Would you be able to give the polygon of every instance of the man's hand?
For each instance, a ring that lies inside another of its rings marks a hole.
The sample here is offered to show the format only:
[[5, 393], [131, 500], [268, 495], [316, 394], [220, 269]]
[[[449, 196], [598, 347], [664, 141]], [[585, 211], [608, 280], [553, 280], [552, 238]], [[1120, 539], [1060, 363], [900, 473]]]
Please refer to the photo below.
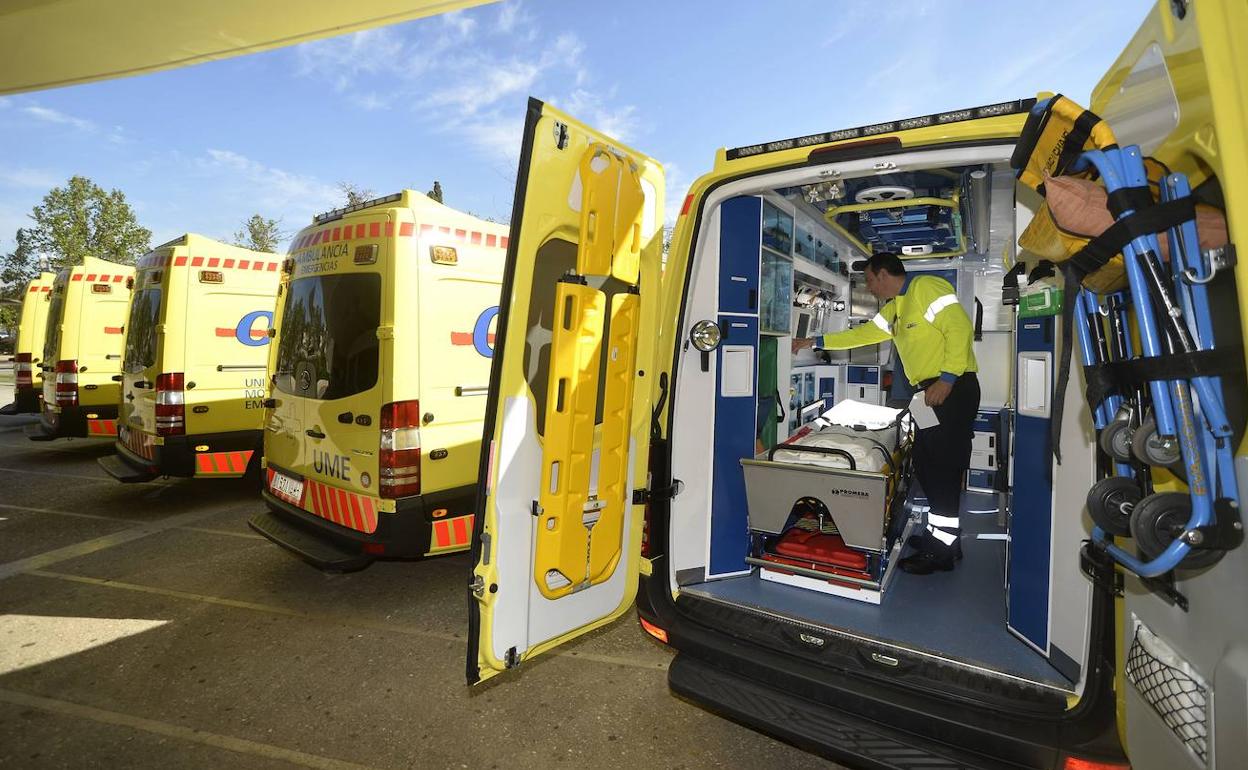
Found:
[[926, 388], [924, 392], [925, 396], [925, 404], [930, 407], [942, 405], [952, 390], [953, 385], [943, 380], [938, 380]]
[[792, 341], [792, 354], [796, 354], [803, 349], [812, 348], [814, 345], [815, 340], [812, 338], [794, 338]]

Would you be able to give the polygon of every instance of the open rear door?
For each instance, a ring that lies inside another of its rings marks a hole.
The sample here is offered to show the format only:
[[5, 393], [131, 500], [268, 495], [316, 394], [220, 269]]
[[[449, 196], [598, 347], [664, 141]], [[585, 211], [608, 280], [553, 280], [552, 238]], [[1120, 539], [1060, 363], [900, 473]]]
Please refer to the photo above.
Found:
[[[1163, 584], [1149, 584], [1127, 573], [1119, 620], [1118, 664], [1121, 726], [1131, 766], [1137, 770], [1220, 769], [1244, 767], [1248, 751], [1248, 613], [1242, 587], [1248, 584], [1248, 547], [1241, 545], [1210, 567], [1197, 571], [1177, 571], [1173, 586], [1176, 596], [1167, 597]], [[1231, 240], [1243, 246], [1248, 235], [1248, 148], [1243, 139], [1248, 117], [1248, 48], [1248, 3], [1216, 0], [1159, 2], [1095, 91], [1089, 108], [1108, 121], [1120, 145], [1139, 144], [1143, 151], [1189, 177], [1192, 187], [1210, 192], [1219, 187], [1223, 196]], [[1216, 346], [1242, 354], [1243, 323], [1248, 317], [1248, 264], [1241, 256], [1233, 277], [1221, 274], [1209, 286], [1210, 296], [1221, 297], [1214, 309]], [[1248, 486], [1248, 455], [1242, 442], [1235, 455], [1235, 470], [1241, 497]]]
[[467, 676], [476, 683], [618, 617], [630, 607], [636, 592], [642, 526], [649, 446], [650, 384], [657, 332], [663, 213], [663, 171], [656, 162], [536, 100], [529, 101], [486, 414], [475, 537]]

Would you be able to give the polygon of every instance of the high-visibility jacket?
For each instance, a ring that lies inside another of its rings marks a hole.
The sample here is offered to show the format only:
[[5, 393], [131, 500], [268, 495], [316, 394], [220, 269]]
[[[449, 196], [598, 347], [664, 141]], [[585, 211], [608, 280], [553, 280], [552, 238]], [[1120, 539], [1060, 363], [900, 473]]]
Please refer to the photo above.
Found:
[[918, 276], [911, 280], [905, 292], [888, 301], [870, 322], [849, 330], [823, 335], [819, 348], [841, 350], [875, 344], [890, 340], [895, 344], [909, 380], [914, 385], [939, 377], [951, 382], [967, 371], [978, 371], [972, 347], [973, 327], [968, 316], [959, 303], [950, 282], [935, 276]]

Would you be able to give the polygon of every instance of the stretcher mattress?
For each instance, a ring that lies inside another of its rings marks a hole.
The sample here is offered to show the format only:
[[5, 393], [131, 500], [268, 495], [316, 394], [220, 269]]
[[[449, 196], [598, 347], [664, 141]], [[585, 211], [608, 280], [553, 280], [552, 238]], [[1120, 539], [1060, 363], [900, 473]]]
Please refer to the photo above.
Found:
[[[852, 435], [832, 428], [808, 434], [789, 443], [793, 445], [841, 449], [852, 456], [856, 470], [878, 472], [888, 468], [887, 446], [872, 437]], [[850, 466], [848, 459], [840, 455], [820, 454], [790, 450], [778, 449], [772, 459], [777, 462], [813, 465], [847, 470]]]

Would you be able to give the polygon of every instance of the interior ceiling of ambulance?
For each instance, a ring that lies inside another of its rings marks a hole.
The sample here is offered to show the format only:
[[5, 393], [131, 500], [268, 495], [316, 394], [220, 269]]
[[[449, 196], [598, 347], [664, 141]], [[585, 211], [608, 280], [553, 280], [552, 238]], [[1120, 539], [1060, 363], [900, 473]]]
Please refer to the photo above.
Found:
[[335, 0], [266, 0], [261, 4], [246, 0], [163, 0], [154, 3], [149, 0], [8, 0], [0, 6], [0, 96], [158, 71], [276, 48], [489, 3], [494, 0], [356, 0], [346, 3]]
[[844, 236], [865, 252], [889, 251], [909, 257], [960, 256], [967, 252], [967, 223], [974, 214], [969, 207], [972, 172], [991, 172], [988, 166], [944, 168], [823, 181], [781, 189], [776, 192], [798, 205], [805, 203], [816, 208], [833, 231]]

